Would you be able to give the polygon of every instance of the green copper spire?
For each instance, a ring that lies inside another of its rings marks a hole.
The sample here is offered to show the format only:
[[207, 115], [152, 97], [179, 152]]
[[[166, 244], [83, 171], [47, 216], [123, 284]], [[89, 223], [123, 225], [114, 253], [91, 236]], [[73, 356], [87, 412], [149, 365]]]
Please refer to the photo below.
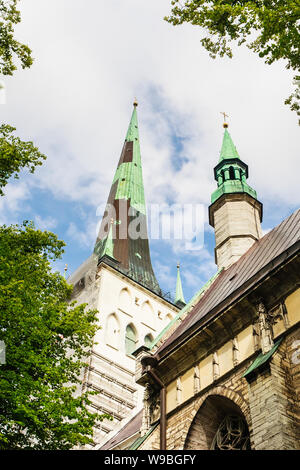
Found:
[[257, 199], [256, 191], [249, 186], [246, 181], [248, 177], [248, 167], [240, 158], [236, 148], [227, 129], [228, 124], [224, 123], [224, 128], [225, 128], [220, 156], [218, 165], [215, 167], [214, 172], [218, 187], [212, 194], [211, 200], [212, 204], [224, 194], [241, 193], [246, 193], [256, 199]]
[[227, 129], [226, 127], [224, 133], [222, 147], [221, 149], [219, 162], [226, 159], [240, 158], [235, 146], [233, 143], [232, 139]]
[[122, 162], [120, 161], [114, 178], [113, 183], [117, 182], [117, 187], [115, 199], [118, 200], [125, 199], [131, 201], [131, 206], [141, 213], [146, 214], [146, 208], [145, 203], [143, 182], [141, 160], [141, 156], [139, 139], [137, 115], [137, 101], [134, 102], [134, 107], [125, 140], [125, 143], [131, 143], [131, 147], [126, 150], [131, 154], [131, 160], [129, 159], [129, 155], [125, 155]]
[[[138, 128], [137, 111], [138, 102], [135, 101], [129, 125], [119, 161], [114, 177], [95, 247], [94, 251], [99, 261], [105, 254], [115, 260], [114, 267], [123, 272], [132, 279], [153, 291], [161, 295], [161, 290], [154, 274], [151, 261], [147, 228], [146, 208], [142, 172], [141, 155]], [[109, 220], [114, 219], [114, 230], [110, 227]]]
[[176, 292], [174, 302], [175, 304], [180, 303], [184, 305], [186, 304], [183, 293], [182, 285], [180, 273], [180, 266], [178, 262], [177, 267], [177, 275]]
[[132, 141], [137, 140], [138, 142], [139, 136], [138, 130], [137, 111], [137, 101], [135, 100], [133, 104], [134, 106], [130, 122], [126, 136], [125, 140], [128, 141]]
[[114, 248], [113, 235], [113, 220], [112, 218], [110, 229], [107, 237], [106, 240], [102, 256], [106, 255], [112, 258], [114, 258], [113, 252]]

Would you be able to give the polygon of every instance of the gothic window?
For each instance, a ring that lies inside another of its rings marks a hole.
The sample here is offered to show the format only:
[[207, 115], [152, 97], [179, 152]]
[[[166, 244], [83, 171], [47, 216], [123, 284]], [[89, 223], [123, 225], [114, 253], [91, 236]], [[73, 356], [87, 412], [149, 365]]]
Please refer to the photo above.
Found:
[[249, 434], [247, 426], [244, 420], [240, 416], [234, 415], [227, 415], [221, 423], [214, 437], [211, 448], [213, 450], [250, 450]]
[[119, 297], [119, 305], [120, 309], [125, 311], [126, 312], [130, 313], [131, 307], [132, 307], [131, 296], [128, 289], [126, 288], [125, 288], [121, 290]]
[[137, 333], [135, 327], [131, 324], [130, 324], [126, 327], [125, 346], [125, 350], [126, 354], [130, 355], [136, 348], [137, 346]]
[[144, 341], [145, 346], [150, 347], [150, 346], [153, 341], [153, 336], [150, 334], [149, 334], [145, 336]]
[[117, 349], [119, 349], [120, 329], [119, 323], [117, 318], [115, 314], [112, 314], [107, 317], [106, 328], [106, 344], [108, 344], [113, 347]]

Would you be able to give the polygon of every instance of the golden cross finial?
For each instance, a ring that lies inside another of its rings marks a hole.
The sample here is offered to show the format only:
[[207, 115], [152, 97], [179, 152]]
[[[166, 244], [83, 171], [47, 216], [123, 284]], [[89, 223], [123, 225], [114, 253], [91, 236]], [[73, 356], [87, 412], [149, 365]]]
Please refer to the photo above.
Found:
[[181, 268], [180, 267], [180, 262], [178, 261], [177, 265], [177, 269]]
[[136, 108], [138, 105], [137, 97], [136, 99], [135, 97], [133, 104]]
[[224, 118], [224, 120], [223, 127], [226, 128], [228, 127], [228, 124], [226, 122], [226, 117], [228, 117], [230, 116], [225, 113], [227, 112], [220, 112], [220, 114], [222, 114]]

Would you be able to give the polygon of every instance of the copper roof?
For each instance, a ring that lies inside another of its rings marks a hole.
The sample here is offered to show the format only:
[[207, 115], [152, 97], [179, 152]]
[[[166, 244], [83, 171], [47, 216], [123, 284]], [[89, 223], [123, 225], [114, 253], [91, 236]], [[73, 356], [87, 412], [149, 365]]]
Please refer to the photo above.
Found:
[[135, 104], [126, 137], [108, 199], [94, 250], [99, 260], [107, 253], [106, 249], [109, 236], [110, 228], [112, 229], [109, 256], [118, 262], [118, 269], [132, 279], [159, 295], [162, 293], [152, 267], [147, 229], [147, 221], [142, 172], [136, 105]]
[[142, 422], [143, 410], [142, 410], [136, 414], [118, 433], [103, 445], [100, 449], [101, 450], [108, 450], [114, 447], [115, 447], [125, 440], [139, 432], [140, 428], [141, 428]]
[[223, 270], [203, 296], [186, 317], [170, 337], [165, 340], [163, 344], [159, 347], [156, 353], [160, 358], [166, 354], [178, 341], [182, 340], [188, 335], [189, 331], [193, 330], [197, 327], [197, 323], [223, 307], [229, 299], [233, 299], [238, 297], [242, 291], [246, 291], [257, 279], [257, 277], [262, 277], [276, 265], [276, 259], [285, 252], [293, 247], [298, 250], [300, 246], [299, 242], [300, 238], [300, 208], [271, 231], [259, 240], [255, 242], [245, 254], [235, 263], [225, 270]]

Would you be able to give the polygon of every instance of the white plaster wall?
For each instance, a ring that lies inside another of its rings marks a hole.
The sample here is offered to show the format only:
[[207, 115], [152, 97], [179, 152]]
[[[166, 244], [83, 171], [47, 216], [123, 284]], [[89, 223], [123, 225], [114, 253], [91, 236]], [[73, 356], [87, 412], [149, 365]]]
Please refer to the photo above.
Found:
[[[130, 283], [128, 279], [103, 267], [100, 272], [100, 287], [97, 306], [96, 307], [99, 311], [99, 324], [101, 327], [96, 334], [95, 341], [100, 343], [94, 347], [101, 354], [107, 356], [112, 360], [117, 362], [124, 367], [134, 371], [135, 367], [135, 359], [125, 354], [125, 337], [127, 325], [133, 324], [137, 332], [138, 339], [136, 347], [143, 345], [145, 336], [151, 334], [154, 339], [166, 325], [170, 321], [167, 315], [174, 317], [177, 311], [169, 307], [168, 304], [147, 290], [134, 283]], [[120, 330], [119, 350], [111, 346], [109, 340], [106, 336], [106, 327], [108, 318], [110, 314], [114, 314], [118, 320]], [[126, 303], [122, 302], [122, 296], [120, 299], [120, 294], [123, 289], [128, 290], [130, 301]]]
[[[115, 417], [113, 421], [104, 420], [100, 430], [95, 428], [95, 441], [101, 445], [141, 409], [143, 400], [143, 388], [135, 383], [135, 358], [125, 352], [125, 338], [127, 325], [132, 324], [137, 332], [138, 340], [136, 344], [136, 348], [144, 344], [145, 336], [151, 334], [154, 339], [176, 314], [178, 309], [120, 273], [105, 265], [101, 265], [99, 270], [95, 264], [85, 262], [68, 281], [74, 284], [85, 276], [85, 286], [77, 295], [76, 300], [80, 303], [88, 303], [89, 308], [96, 308], [98, 312], [98, 320], [99, 328], [94, 339], [93, 351], [88, 358], [90, 366], [88, 370], [82, 371], [83, 384], [90, 384], [87, 386], [100, 390], [100, 394], [91, 398], [97, 409], [107, 411]], [[114, 329], [117, 329], [118, 339], [107, 332], [107, 320], [112, 313], [117, 320]], [[130, 407], [124, 402], [131, 403]]]

